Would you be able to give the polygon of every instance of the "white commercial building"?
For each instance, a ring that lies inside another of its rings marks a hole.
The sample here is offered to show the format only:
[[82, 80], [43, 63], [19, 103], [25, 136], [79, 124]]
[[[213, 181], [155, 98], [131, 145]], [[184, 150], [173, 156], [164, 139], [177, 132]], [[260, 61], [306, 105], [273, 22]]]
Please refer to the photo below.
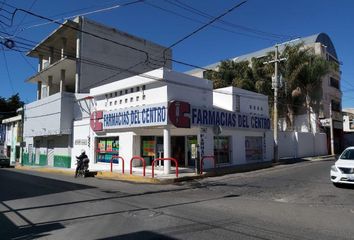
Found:
[[82, 17], [78, 17], [72, 21], [68, 20], [30, 51], [27, 55], [38, 59], [38, 73], [31, 77], [26, 81], [37, 85], [37, 100], [24, 106], [24, 140], [26, 147], [23, 155], [25, 163], [33, 165], [44, 165], [71, 168], [71, 152], [73, 145], [73, 132], [74, 108], [78, 104], [78, 100], [89, 93], [90, 89], [102, 85], [152, 70], [160, 67], [165, 64], [170, 68], [172, 51], [162, 46]]
[[[160, 157], [176, 159], [179, 166], [194, 168], [196, 155], [205, 156], [214, 156], [217, 166], [231, 166], [269, 161], [273, 160], [273, 134], [270, 128], [268, 97], [264, 95], [232, 87], [214, 89], [211, 81], [172, 71], [166, 68], [162, 68], [90, 89], [90, 95], [79, 100], [74, 112], [73, 141], [73, 146], [71, 167], [74, 167], [75, 157], [80, 154], [81, 149], [86, 150], [90, 159], [90, 169], [109, 170], [112, 156], [119, 156], [123, 158], [114, 160], [113, 169], [122, 170], [122, 159], [124, 159], [125, 171], [129, 169], [131, 157], [136, 156], [143, 157], [147, 165], [151, 165], [153, 160]], [[171, 162], [167, 161], [164, 165], [164, 173], [169, 173], [171, 169]], [[204, 168], [214, 167], [212, 161], [207, 160]], [[139, 166], [140, 162], [134, 160], [134, 166]]]

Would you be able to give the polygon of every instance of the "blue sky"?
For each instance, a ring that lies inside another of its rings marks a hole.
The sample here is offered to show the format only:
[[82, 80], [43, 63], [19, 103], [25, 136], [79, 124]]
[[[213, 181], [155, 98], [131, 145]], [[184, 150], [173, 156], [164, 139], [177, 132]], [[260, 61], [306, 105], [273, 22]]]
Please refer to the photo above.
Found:
[[[341, 64], [342, 78], [341, 86], [343, 93], [343, 108], [354, 107], [354, 54], [353, 50], [354, 36], [353, 24], [354, 20], [354, 0], [249, 0], [244, 4], [221, 19], [231, 24], [227, 25], [219, 23], [204, 29], [173, 48], [173, 58], [199, 66], [204, 66], [222, 60], [259, 50], [287, 40], [292, 37], [304, 37], [321, 32], [328, 33], [334, 44]], [[241, 1], [227, 0], [147, 0], [126, 7], [122, 7], [89, 15], [87, 17], [129, 33], [153, 41], [162, 45], [168, 46], [210, 20], [177, 6], [176, 4], [186, 4], [202, 12], [216, 17]], [[36, 85], [23, 82], [30, 76], [35, 74], [38, 60], [27, 57], [18, 52], [0, 48], [0, 96], [7, 97], [18, 92], [25, 102], [30, 102], [34, 100], [36, 95]], [[19, 8], [28, 9], [35, 13], [55, 19], [92, 11], [132, 1], [126, 0], [115, 1], [111, 0], [62, 0], [58, 1], [38, 0], [8, 0], [4, 2]], [[38, 27], [32, 26], [46, 21], [17, 11], [12, 27], [0, 22], [0, 31], [13, 35], [17, 29], [16, 36], [24, 38], [35, 42], [39, 42], [58, 26], [54, 24], [49, 24]], [[172, 67], [177, 71], [185, 71], [191, 68], [176, 64]], [[2, 16], [8, 16], [4, 10], [13, 11], [9, 6], [3, 4]], [[9, 23], [8, 19], [0, 18], [2, 22]], [[0, 32], [1, 37], [7, 36]], [[0, 6], [4, 0], [0, 0]], [[7, 63], [9, 74], [6, 69]]]

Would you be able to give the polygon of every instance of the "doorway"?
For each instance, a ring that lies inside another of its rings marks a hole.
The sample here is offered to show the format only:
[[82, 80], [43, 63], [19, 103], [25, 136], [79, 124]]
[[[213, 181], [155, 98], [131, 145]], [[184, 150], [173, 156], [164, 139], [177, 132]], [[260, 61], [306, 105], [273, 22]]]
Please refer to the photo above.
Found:
[[184, 166], [186, 165], [185, 158], [185, 136], [172, 136], [171, 139], [171, 156], [177, 160], [179, 166]]

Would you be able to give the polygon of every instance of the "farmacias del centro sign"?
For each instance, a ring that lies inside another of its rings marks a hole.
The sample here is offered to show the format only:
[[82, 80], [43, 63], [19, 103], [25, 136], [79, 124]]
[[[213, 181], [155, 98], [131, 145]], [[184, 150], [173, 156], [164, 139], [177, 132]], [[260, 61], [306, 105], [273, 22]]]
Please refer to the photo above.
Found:
[[112, 111], [96, 111], [91, 114], [90, 120], [90, 124], [93, 131], [98, 132], [113, 129], [144, 127], [163, 126], [169, 123], [173, 124], [176, 128], [191, 128], [191, 126], [219, 126], [227, 128], [250, 129], [270, 129], [270, 119], [266, 117], [256, 115], [246, 114], [216, 109], [210, 109], [192, 106], [188, 102], [178, 101], [171, 101], [169, 104], [165, 103], [133, 107], [128, 110], [124, 109]]

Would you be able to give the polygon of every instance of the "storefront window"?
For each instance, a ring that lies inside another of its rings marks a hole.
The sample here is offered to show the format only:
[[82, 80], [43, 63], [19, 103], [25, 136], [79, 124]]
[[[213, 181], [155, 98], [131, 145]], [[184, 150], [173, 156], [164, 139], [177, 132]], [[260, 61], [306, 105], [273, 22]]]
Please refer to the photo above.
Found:
[[216, 163], [218, 164], [229, 163], [230, 161], [230, 141], [228, 136], [218, 136], [214, 137], [214, 155], [216, 159]]
[[[117, 137], [113, 138], [99, 138], [97, 139], [96, 150], [97, 155], [96, 156], [96, 162], [103, 162], [110, 163], [112, 156], [118, 156], [119, 154], [119, 138]], [[114, 158], [113, 163], [118, 163], [119, 160]]]
[[145, 159], [146, 163], [146, 165], [151, 165], [151, 163], [155, 158], [159, 157], [163, 157], [163, 141], [162, 137], [148, 136], [142, 136], [141, 139], [141, 156]]
[[263, 138], [261, 137], [245, 137], [245, 147], [246, 161], [254, 161], [263, 160], [263, 153], [262, 148]]

